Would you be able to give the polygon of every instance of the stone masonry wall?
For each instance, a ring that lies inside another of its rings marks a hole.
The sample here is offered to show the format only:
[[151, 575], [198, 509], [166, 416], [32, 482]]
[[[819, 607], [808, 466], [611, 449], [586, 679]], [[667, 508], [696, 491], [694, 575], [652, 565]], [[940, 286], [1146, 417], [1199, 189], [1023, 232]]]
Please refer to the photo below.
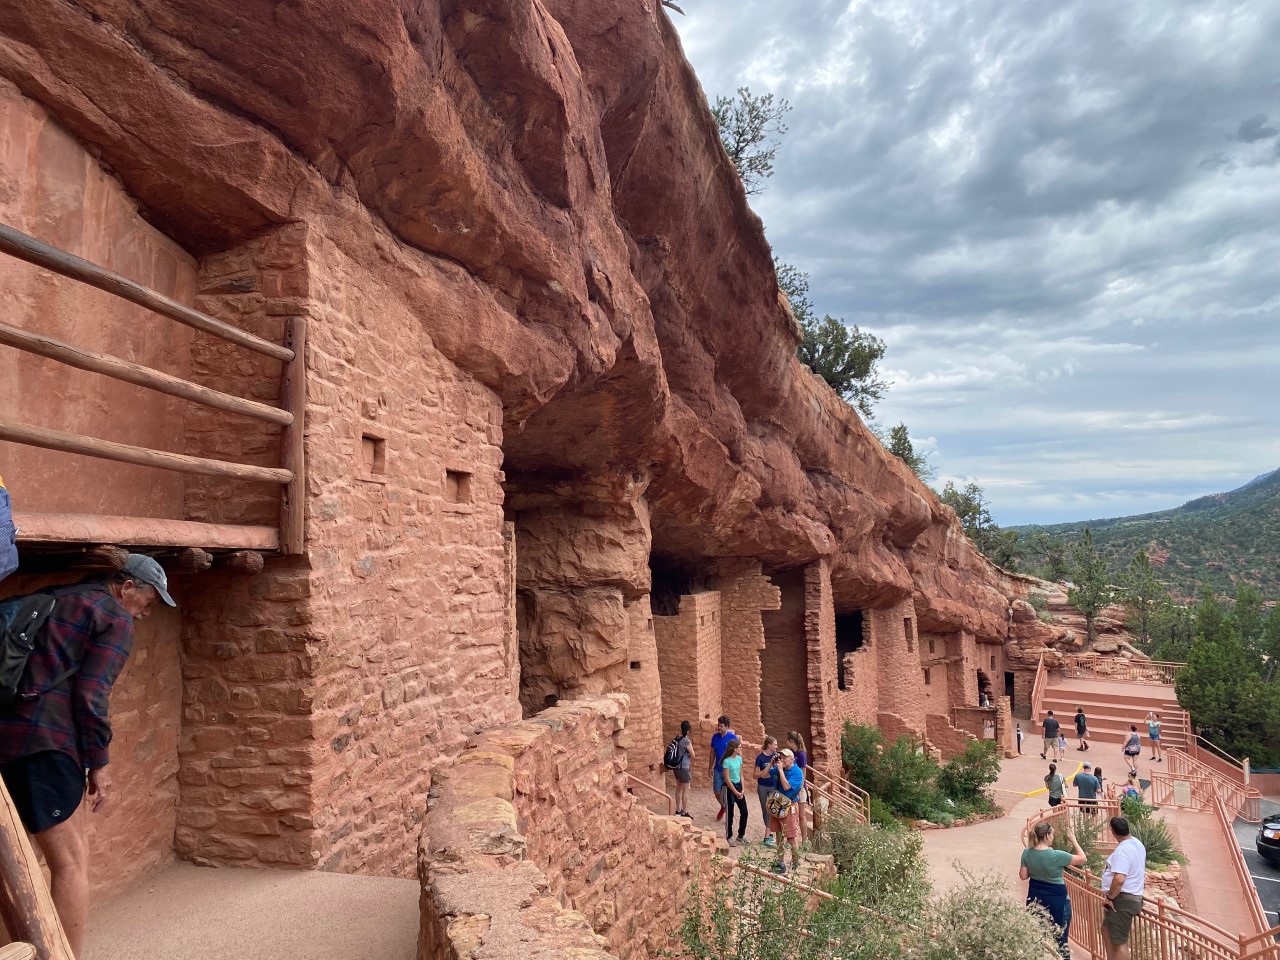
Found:
[[720, 592], [723, 695], [723, 710], [734, 722], [734, 729], [745, 742], [760, 744], [765, 734], [761, 716], [761, 655], [766, 643], [761, 611], [778, 609], [781, 602], [780, 590], [762, 573], [759, 562], [723, 563], [716, 568], [715, 585]]
[[805, 629], [805, 599], [803, 570], [798, 570], [774, 575], [772, 579], [781, 589], [781, 603], [778, 611], [766, 611], [762, 615], [766, 637], [766, 645], [762, 656], [761, 703], [765, 730], [784, 743], [787, 732], [795, 730], [811, 740], [811, 718], [809, 697], [808, 652]]
[[663, 729], [677, 731], [682, 720], [689, 720], [697, 730], [699, 720], [712, 720], [722, 712], [722, 662], [720, 652], [720, 594], [715, 591], [682, 596], [677, 616], [671, 617], [653, 617], [662, 692]]
[[808, 566], [805, 571], [805, 631], [807, 651], [807, 674], [811, 713], [810, 763], [832, 776], [840, 772], [840, 737], [843, 720], [836, 698], [838, 678], [835, 636], [835, 615], [829, 567], [824, 560]]
[[320, 753], [314, 774], [323, 869], [407, 876], [413, 871], [413, 850], [435, 759], [456, 753], [476, 730], [520, 716], [513, 689], [509, 620], [508, 547], [504, 542], [501, 405], [497, 397], [438, 353], [418, 312], [399, 300], [394, 289], [349, 258], [338, 243], [313, 232], [306, 238], [309, 286], [307, 445], [311, 630], [324, 640], [315, 652], [315, 701], [311, 723]]
[[664, 727], [663, 698], [659, 671], [657, 645], [649, 598], [645, 596], [626, 605], [628, 648], [628, 666], [626, 692], [635, 708], [627, 731], [627, 752], [629, 768], [633, 774], [656, 786], [661, 786], [664, 768], [661, 761], [666, 742], [678, 733], [678, 726]]
[[531, 719], [484, 731], [437, 779], [419, 847], [419, 873], [423, 886], [419, 960], [476, 956], [584, 960], [649, 958], [675, 946], [673, 936], [690, 882], [712, 878], [712, 858], [722, 845], [712, 833], [697, 830], [684, 819], [652, 814], [625, 791], [626, 696], [561, 702]]
[[[872, 642], [876, 648], [876, 661], [878, 670], [879, 712], [893, 714], [902, 718], [917, 734], [924, 734], [925, 720], [919, 633], [915, 629], [915, 612], [911, 599], [906, 599], [894, 605], [869, 611]], [[906, 625], [909, 621], [912, 628], [912, 636], [908, 635]]]

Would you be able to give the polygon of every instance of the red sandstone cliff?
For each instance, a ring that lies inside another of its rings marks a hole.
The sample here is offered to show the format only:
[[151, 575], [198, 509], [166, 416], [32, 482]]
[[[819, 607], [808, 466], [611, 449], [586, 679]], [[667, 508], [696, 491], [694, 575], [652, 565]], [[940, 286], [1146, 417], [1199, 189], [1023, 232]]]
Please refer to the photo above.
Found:
[[889, 603], [914, 594], [930, 628], [1005, 635], [1008, 585], [965, 541], [948, 510], [870, 435], [854, 413], [794, 359], [795, 330], [778, 296], [768, 243], [721, 148], [702, 92], [658, 1], [512, 3], [507, 0], [344, 4], [322, 0], [287, 6], [184, 0], [37, 2], [0, 8], [0, 72], [100, 152], [153, 222], [197, 255], [212, 252], [274, 225], [300, 220], [321, 224], [347, 256], [391, 279], [401, 297], [417, 307], [438, 349], [501, 395], [508, 495], [518, 508], [549, 494], [628, 502], [645, 493], [656, 552], [675, 559], [749, 554], [776, 568], [829, 557], [837, 606]]

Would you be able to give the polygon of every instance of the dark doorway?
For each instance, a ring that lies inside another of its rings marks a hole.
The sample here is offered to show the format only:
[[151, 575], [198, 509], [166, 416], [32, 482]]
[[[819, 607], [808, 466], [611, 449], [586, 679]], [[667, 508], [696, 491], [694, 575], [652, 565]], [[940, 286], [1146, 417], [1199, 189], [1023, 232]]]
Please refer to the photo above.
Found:
[[861, 648], [864, 641], [864, 625], [862, 610], [856, 610], [849, 613], [837, 614], [835, 621], [835, 636], [838, 689], [843, 690], [848, 689], [848, 678], [846, 674], [845, 657]]
[[1004, 673], [1004, 695], [1012, 701], [1014, 697], [1015, 679], [1015, 674], [1009, 670]]

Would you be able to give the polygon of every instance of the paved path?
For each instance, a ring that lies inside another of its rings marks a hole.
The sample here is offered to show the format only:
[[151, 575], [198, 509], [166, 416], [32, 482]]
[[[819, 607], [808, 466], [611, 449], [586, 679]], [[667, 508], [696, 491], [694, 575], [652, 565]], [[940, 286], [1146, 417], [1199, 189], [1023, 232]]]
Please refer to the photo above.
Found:
[[419, 885], [415, 881], [302, 871], [203, 868], [180, 862], [91, 912], [84, 960], [208, 960], [213, 957], [240, 960], [352, 960], [356, 958], [414, 960], [419, 924]]
[[[1236, 836], [1263, 906], [1267, 913], [1267, 921], [1273, 925], [1280, 925], [1280, 866], [1270, 864], [1257, 853], [1255, 840], [1260, 826], [1237, 820], [1234, 825]], [[1262, 816], [1280, 812], [1280, 803], [1273, 800], [1262, 800]]]

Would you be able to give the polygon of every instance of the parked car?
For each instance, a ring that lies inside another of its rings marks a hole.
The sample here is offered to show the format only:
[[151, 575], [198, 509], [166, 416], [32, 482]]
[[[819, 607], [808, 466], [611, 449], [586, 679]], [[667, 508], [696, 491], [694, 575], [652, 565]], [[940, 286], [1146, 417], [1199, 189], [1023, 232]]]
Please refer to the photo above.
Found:
[[1273, 814], [1265, 817], [1256, 837], [1256, 848], [1258, 852], [1265, 860], [1274, 865], [1280, 866], [1280, 814]]

